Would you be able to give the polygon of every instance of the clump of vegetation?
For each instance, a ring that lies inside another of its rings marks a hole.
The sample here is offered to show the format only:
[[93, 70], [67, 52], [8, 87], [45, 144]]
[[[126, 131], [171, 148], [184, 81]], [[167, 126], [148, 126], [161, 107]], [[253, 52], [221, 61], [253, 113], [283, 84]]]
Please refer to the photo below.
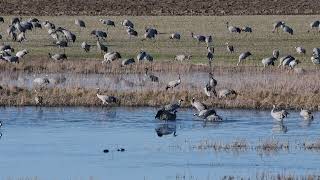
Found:
[[273, 139], [268, 139], [260, 142], [255, 148], [258, 151], [267, 154], [274, 152], [277, 152], [281, 150], [289, 150], [290, 147], [289, 142], [280, 142], [279, 140]]
[[240, 151], [238, 150], [245, 151], [249, 147], [248, 143], [244, 140], [236, 140], [230, 143], [224, 143], [215, 141], [206, 140], [202, 141], [198, 144], [193, 147], [199, 150], [206, 150], [223, 151]]
[[303, 145], [304, 149], [311, 150], [315, 150], [319, 151], [320, 149], [320, 139], [318, 139], [313, 142], [304, 142]]

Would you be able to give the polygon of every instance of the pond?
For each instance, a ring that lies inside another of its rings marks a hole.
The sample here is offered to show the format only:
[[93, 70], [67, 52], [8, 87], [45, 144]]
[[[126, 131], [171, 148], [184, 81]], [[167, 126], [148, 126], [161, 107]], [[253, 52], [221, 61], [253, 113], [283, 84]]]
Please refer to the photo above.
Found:
[[[226, 121], [219, 123], [205, 123], [193, 115], [194, 109], [181, 109], [177, 114], [177, 120], [173, 122], [165, 122], [154, 119], [157, 109], [148, 107], [130, 108], [113, 108], [63, 107], [56, 108], [50, 107], [8, 107], [0, 108], [1, 120], [3, 125], [0, 129], [2, 136], [0, 140], [0, 159], [1, 179], [12, 177], [37, 177], [41, 179], [162, 179], [217, 179], [226, 176], [255, 177], [260, 173], [281, 174], [285, 173], [297, 175], [313, 174], [320, 175], [320, 151], [302, 148], [305, 141], [315, 142], [320, 136], [320, 124], [318, 118], [320, 113], [314, 113], [315, 117], [314, 121], [307, 123], [301, 119], [298, 112], [291, 111], [286, 121], [282, 124], [274, 122], [270, 115], [270, 111], [240, 110], [230, 110], [218, 109], [217, 111]], [[269, 150], [264, 149], [258, 146], [267, 141], [275, 141], [288, 144], [288, 147]], [[235, 147], [226, 148], [227, 144], [239, 140], [247, 145], [243, 148]], [[213, 143], [220, 143], [221, 147], [217, 148]], [[108, 149], [109, 153], [103, 153], [104, 149]], [[123, 147], [124, 151], [117, 151]], [[175, 130], [177, 136], [173, 135]], [[156, 129], [160, 132], [158, 135]]]

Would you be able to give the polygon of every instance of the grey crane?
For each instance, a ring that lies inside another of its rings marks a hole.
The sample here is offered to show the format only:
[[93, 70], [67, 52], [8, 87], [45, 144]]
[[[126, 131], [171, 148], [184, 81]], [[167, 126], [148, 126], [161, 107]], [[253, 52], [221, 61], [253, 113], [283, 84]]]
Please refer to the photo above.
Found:
[[52, 55], [51, 53], [48, 53], [48, 57], [56, 61], [64, 60], [68, 59], [67, 58], [66, 54], [62, 53], [61, 55], [61, 53], [57, 53]]
[[277, 22], [273, 23], [273, 30], [272, 31], [273, 33], [277, 30], [278, 33], [278, 30], [281, 26], [285, 24], [285, 22], [283, 21], [275, 21]]
[[316, 56], [312, 56], [311, 59], [312, 63], [315, 64], [320, 64], [320, 60], [319, 56], [314, 57]]
[[103, 105], [106, 105], [119, 102], [119, 101], [115, 96], [105, 95], [99, 94], [100, 89], [98, 88], [97, 87], [97, 92], [96, 96], [101, 100]]
[[229, 44], [230, 43], [226, 42], [227, 47], [227, 51], [231, 53], [234, 53], [234, 46], [233, 45], [229, 45]]
[[128, 65], [136, 63], [135, 62], [134, 58], [127, 58], [129, 59], [124, 59], [121, 64], [121, 66], [125, 66]]
[[56, 44], [58, 48], [63, 48], [63, 53], [65, 53], [65, 48], [68, 47], [68, 42], [65, 40], [60, 40], [56, 41], [55, 45]]
[[195, 35], [192, 31], [191, 33], [191, 37], [197, 40], [198, 43], [203, 42], [207, 41], [206, 40], [206, 37], [202, 35]]
[[276, 106], [274, 105], [273, 104], [273, 109], [271, 111], [271, 116], [276, 120], [280, 122], [283, 122], [283, 119], [285, 119], [289, 113], [286, 111], [285, 110], [275, 111]]
[[17, 42], [21, 43], [22, 41], [26, 41], [26, 37], [24, 32], [22, 32], [18, 34], [17, 38]]
[[79, 26], [79, 31], [81, 31], [81, 28], [86, 28], [86, 25], [84, 21], [79, 19], [75, 19], [75, 25]]
[[74, 34], [70, 31], [64, 28], [60, 27], [58, 27], [56, 31], [62, 32], [65, 37], [66, 40], [69, 41], [75, 42], [76, 38], [76, 35]]
[[42, 23], [42, 24], [45, 28], [50, 29], [55, 29], [56, 25], [55, 27], [55, 24], [47, 20]]
[[[310, 26], [311, 30], [316, 29], [318, 29], [320, 24], [320, 21], [318, 20], [316, 20], [312, 22], [311, 21]], [[306, 32], [311, 32], [309, 30]]]
[[270, 66], [270, 65], [274, 66], [276, 64], [274, 63], [277, 59], [277, 58], [273, 56], [271, 57], [270, 57], [262, 59], [262, 63], [265, 69], [266, 66]]
[[89, 52], [90, 51], [91, 45], [87, 44], [89, 43], [83, 42], [82, 41], [81, 47], [85, 52]]
[[234, 90], [232, 89], [222, 89], [218, 91], [218, 98], [225, 98], [229, 97], [233, 95], [237, 96], [238, 93]]
[[300, 46], [299, 47], [295, 47], [297, 53], [300, 54], [306, 54], [306, 49]]
[[207, 54], [208, 62], [210, 69], [212, 67], [212, 63], [214, 56], [214, 48], [213, 47], [208, 47], [207, 49], [208, 53]]
[[137, 37], [138, 36], [138, 32], [132, 28], [128, 27], [127, 30], [126, 29], [128, 36], [129, 34], [129, 38], [130, 40], [132, 35], [133, 36]]
[[168, 38], [173, 39], [180, 40], [181, 36], [181, 34], [177, 32], [175, 32], [169, 35], [171, 36]]
[[291, 35], [293, 35], [293, 29], [290, 27], [286, 25], [282, 25], [282, 28], [283, 32], [287, 33]]
[[99, 21], [103, 24], [107, 26], [107, 31], [109, 26], [115, 27], [115, 22], [109, 19], [100, 19]]
[[200, 101], [196, 101], [194, 97], [193, 97], [190, 103], [191, 103], [192, 107], [197, 108], [195, 109], [199, 112], [203, 110], [207, 109], [207, 106], [201, 102]]
[[152, 62], [153, 61], [153, 57], [148, 53], [142, 50], [138, 53], [137, 58], [137, 60], [140, 61], [147, 61]]
[[275, 51], [274, 49], [272, 54], [274, 55], [272, 56], [278, 59], [279, 58], [279, 54], [280, 54], [279, 50], [275, 49]]
[[93, 30], [93, 32], [92, 30], [90, 34], [96, 36], [97, 40], [99, 41], [101, 39], [106, 40], [107, 36], [107, 32], [106, 32], [99, 30]]
[[205, 90], [205, 94], [209, 97], [211, 96], [211, 92], [212, 94], [213, 92], [214, 96], [217, 96], [216, 89], [217, 84], [217, 80], [213, 78], [215, 77], [213, 75], [210, 71], [209, 76], [209, 80], [206, 84], [206, 85], [204, 89]]
[[253, 55], [248, 51], [244, 52], [239, 55], [237, 66], [239, 66], [239, 64], [250, 56]]
[[99, 42], [101, 41], [97, 41], [96, 45], [97, 43], [97, 51], [98, 49], [101, 53], [102, 55], [103, 52], [106, 53], [108, 52], [108, 47], [107, 46], [102, 44], [102, 43]]
[[192, 55], [178, 54], [180, 55], [176, 55], [174, 58], [175, 61], [179, 61], [182, 62], [188, 60], [190, 60], [192, 57]]
[[4, 60], [11, 63], [19, 63], [19, 58], [16, 56], [12, 56], [4, 55], [6, 56], [0, 55], [0, 59]]
[[229, 26], [229, 22], [226, 22], [227, 28], [230, 33], [241, 33], [241, 29], [239, 27], [233, 26]]
[[[295, 60], [290, 61], [288, 65], [290, 68], [290, 69], [294, 69], [294, 68], [297, 64], [302, 63], [297, 59], [293, 59]], [[285, 65], [287, 65], [286, 63]]]
[[253, 31], [251, 27], [245, 26], [241, 28], [242, 33], [243, 32], [252, 33], [252, 31]]
[[320, 48], [313, 48], [312, 53], [313, 56], [318, 57], [320, 56]]
[[178, 102], [173, 103], [165, 105], [164, 108], [164, 110], [171, 112], [177, 111], [181, 106], [183, 101], [185, 100], [181, 99], [179, 100], [178, 101]]
[[2, 17], [0, 17], [0, 22], [3, 23], [4, 23], [4, 18]]
[[279, 62], [279, 66], [278, 67], [282, 66], [280, 65], [284, 66], [289, 65], [290, 62], [296, 59], [294, 58], [296, 57], [294, 57], [290, 55], [286, 55], [288, 56], [281, 57]]
[[151, 82], [159, 82], [159, 78], [153, 74], [151, 74], [148, 72], [149, 70], [146, 66], [145, 71], [145, 76], [151, 80]]
[[170, 81], [167, 85], [165, 89], [168, 90], [169, 88], [174, 89], [172, 88], [176, 87], [181, 84], [181, 81], [180, 74], [178, 74], [178, 79], [176, 80]]
[[133, 22], [129, 21], [131, 20], [126, 19], [122, 21], [121, 24], [126, 27], [134, 28], [134, 26]]
[[10, 53], [14, 52], [14, 48], [13, 48], [9, 45], [0, 45], [0, 51], [9, 52]]
[[207, 45], [207, 47], [211, 46], [211, 45], [213, 41], [213, 39], [211, 35], [207, 36], [205, 36], [205, 41]]
[[13, 25], [20, 22], [21, 20], [21, 18], [15, 17], [14, 16], [11, 20], [11, 25]]
[[313, 116], [311, 111], [310, 110], [302, 109], [301, 108], [300, 115], [301, 116], [305, 119], [303, 120], [313, 120], [314, 117]]
[[155, 118], [156, 119], [168, 121], [172, 121], [176, 120], [176, 112], [178, 111], [170, 112], [163, 109], [159, 109], [161, 110], [158, 110], [156, 115]]
[[23, 58], [25, 55], [29, 53], [30, 52], [26, 49], [24, 49], [22, 50], [17, 52], [16, 55], [19, 59]]
[[119, 52], [109, 52], [104, 55], [104, 61], [103, 59], [102, 63], [111, 63], [111, 62], [121, 58], [121, 56]]

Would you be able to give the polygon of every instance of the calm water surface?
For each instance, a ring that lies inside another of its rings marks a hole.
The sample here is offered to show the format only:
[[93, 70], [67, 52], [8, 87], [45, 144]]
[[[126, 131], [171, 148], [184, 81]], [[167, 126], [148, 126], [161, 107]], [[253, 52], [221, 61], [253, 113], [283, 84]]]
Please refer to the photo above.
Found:
[[[307, 151], [296, 146], [307, 140], [317, 140], [320, 136], [320, 113], [315, 113], [315, 120], [311, 123], [304, 123], [299, 116], [298, 112], [291, 112], [287, 121], [281, 126], [272, 120], [269, 111], [223, 110], [218, 110], [219, 114], [226, 119], [224, 123], [204, 123], [193, 115], [193, 109], [183, 109], [178, 112], [178, 118], [176, 122], [166, 123], [153, 119], [157, 109], [151, 108], [46, 108], [26, 107], [20, 108], [11, 107], [7, 108], [0, 108], [0, 120], [4, 123], [0, 130], [2, 136], [0, 140], [0, 158], [1, 180], [10, 177], [32, 177], [36, 176], [40, 179], [87, 179], [91, 177], [98, 179], [173, 179], [182, 176], [187, 178], [195, 177], [199, 179], [217, 178], [226, 175], [253, 177], [258, 173], [264, 172], [275, 173], [289, 173], [297, 175], [312, 174], [320, 174], [320, 151]], [[288, 152], [283, 150], [270, 153], [264, 153], [251, 148], [245, 151], [213, 151], [212, 149], [202, 150], [194, 147], [205, 140], [227, 143], [242, 139], [252, 146], [258, 145], [261, 141], [272, 138], [292, 144]], [[159, 137], [156, 132], [155, 128], [164, 128], [171, 132], [175, 130], [177, 135], [170, 134]], [[124, 148], [126, 152], [118, 152], [117, 148]], [[103, 153], [103, 149], [109, 149], [110, 153]]]

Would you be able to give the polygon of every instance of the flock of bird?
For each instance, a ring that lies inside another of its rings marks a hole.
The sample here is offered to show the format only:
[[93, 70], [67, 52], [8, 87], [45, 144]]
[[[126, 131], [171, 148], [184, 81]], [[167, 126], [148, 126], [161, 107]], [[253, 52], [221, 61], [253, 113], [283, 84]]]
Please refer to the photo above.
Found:
[[[33, 30], [46, 28], [49, 36], [55, 41], [56, 46], [63, 49], [63, 53], [53, 53], [48, 52], [48, 57], [56, 61], [66, 60], [65, 48], [69, 47], [69, 43], [74, 43], [77, 39], [77, 35], [66, 28], [57, 26], [53, 23], [47, 20], [41, 22], [36, 18], [31, 18], [24, 20], [21, 18], [13, 17], [7, 29], [7, 35], [12, 41], [16, 41], [22, 43], [27, 40], [27, 32]], [[103, 59], [102, 63], [111, 63], [122, 58], [121, 53], [114, 51], [109, 51], [108, 46], [102, 43], [108, 38], [108, 29], [116, 26], [115, 22], [109, 19], [100, 19], [99, 21], [107, 27], [107, 31], [95, 29], [89, 33], [96, 38], [96, 47], [103, 55]], [[279, 59], [279, 66], [287, 66], [292, 69], [301, 62], [291, 55], [289, 55], [279, 58], [279, 50], [275, 49], [272, 53], [272, 56], [262, 59], [262, 63], [264, 67], [272, 65]], [[213, 108], [208, 108], [208, 106], [198, 101], [193, 98], [190, 103], [198, 111], [194, 115], [207, 121], [222, 121], [222, 119]], [[17, 63], [30, 52], [26, 49], [19, 51], [14, 55], [14, 48], [7, 44], [0, 45], [0, 59], [7, 62]], [[237, 94], [233, 89], [226, 89], [216, 92], [217, 81], [214, 78], [213, 73], [210, 72], [208, 81], [204, 88], [204, 92], [208, 97], [213, 96], [221, 98]], [[211, 35], [203, 35], [191, 33], [191, 37], [199, 43], [206, 43], [208, 65], [211, 69], [214, 59], [214, 37]], [[163, 120], [175, 120], [177, 111], [181, 107], [182, 99], [175, 103], [166, 105], [157, 112], [155, 118]], [[147, 61], [152, 62], [154, 59], [152, 55], [145, 51], [141, 50], [137, 55], [136, 60], [134, 57], [122, 60], [121, 66], [125, 66], [142, 61]], [[135, 24], [131, 21], [125, 18], [121, 23], [128, 35], [130, 39], [139, 35], [135, 28]], [[293, 28], [288, 25], [283, 21], [278, 21], [273, 24], [272, 32], [278, 32], [280, 28], [285, 33], [291, 35], [295, 34]], [[227, 30], [231, 33], [253, 33], [253, 28], [246, 26], [242, 28], [230, 25], [229, 22], [226, 22]], [[155, 40], [159, 33], [155, 27], [145, 27], [145, 32], [142, 40], [152, 39]], [[117, 97], [99, 94], [99, 88], [96, 96], [105, 104], [115, 103], [119, 102]], [[271, 112], [272, 117], [279, 121], [283, 121], [289, 114], [285, 111], [275, 111], [275, 105]], [[313, 64], [320, 64], [320, 48], [313, 48], [311, 60]], [[168, 90], [173, 89], [181, 84], [181, 77], [178, 73], [178, 79], [167, 82], [165, 89]], [[237, 62], [237, 67], [241, 64], [253, 54], [249, 51], [245, 51], [239, 55]], [[145, 68], [145, 76], [152, 82], [159, 82], [159, 78], [150, 72], [149, 68]], [[192, 55], [179, 54], [173, 58], [177, 61], [184, 61], [192, 59]], [[79, 36], [81, 29], [86, 28], [86, 23], [82, 20], [76, 19], [74, 23], [79, 29]], [[34, 82], [41, 85], [45, 85], [50, 83], [49, 78], [36, 78]], [[80, 48], [85, 52], [89, 52], [93, 45], [83, 41]], [[306, 110], [301, 110], [300, 115], [307, 119], [313, 119], [311, 112]], [[174, 32], [167, 38], [176, 40], [180, 40], [182, 36], [179, 32]], [[310, 28], [320, 30], [320, 21], [315, 21], [310, 24]], [[226, 41], [226, 48], [229, 53], [234, 53], [235, 48]], [[298, 54], [306, 54], [306, 49], [302, 47], [295, 47]], [[35, 100], [38, 104], [42, 104], [42, 97], [36, 96]], [[3, 17], [0, 17], [0, 24], [5, 22]], [[0, 39], [3, 38], [0, 34]]]

